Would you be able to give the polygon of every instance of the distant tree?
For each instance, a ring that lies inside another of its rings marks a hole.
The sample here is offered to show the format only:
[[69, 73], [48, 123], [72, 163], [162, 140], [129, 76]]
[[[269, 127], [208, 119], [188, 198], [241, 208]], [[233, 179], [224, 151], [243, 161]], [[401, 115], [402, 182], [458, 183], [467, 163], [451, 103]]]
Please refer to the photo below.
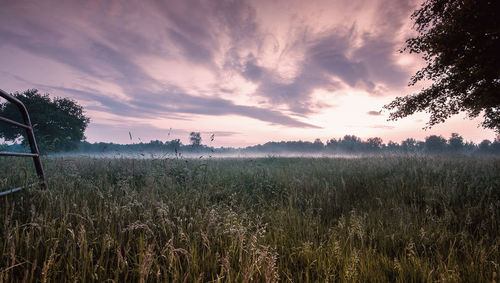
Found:
[[192, 146], [195, 147], [200, 147], [201, 145], [201, 140], [202, 140], [200, 132], [191, 132], [190, 135], [190, 141]]
[[482, 153], [488, 153], [490, 149], [491, 144], [492, 144], [490, 140], [485, 139], [485, 140], [482, 141], [478, 146], [479, 151]]
[[383, 140], [379, 137], [374, 137], [372, 138], [368, 138], [366, 142], [369, 150], [374, 151], [380, 150], [382, 148]]
[[416, 150], [419, 152], [423, 152], [425, 149], [425, 143], [426, 145], [425, 141], [417, 141], [416, 146]]
[[463, 149], [464, 147], [464, 152], [467, 153], [472, 153], [477, 150], [477, 145], [470, 141], [469, 142], [465, 142], [464, 146]]
[[339, 142], [339, 146], [341, 150], [348, 152], [351, 152], [358, 151], [362, 150], [363, 145], [361, 139], [354, 135], [345, 135], [343, 139]]
[[323, 143], [318, 137], [314, 142], [312, 146], [313, 146], [313, 150], [315, 151], [319, 151], [323, 149], [324, 148], [324, 144]]
[[391, 152], [398, 152], [400, 149], [400, 147], [398, 143], [391, 141], [389, 141], [387, 145], [387, 149]]
[[464, 147], [464, 144], [463, 137], [462, 137], [457, 133], [452, 133], [450, 138], [448, 141], [448, 145], [451, 152], [455, 152], [455, 153], [463, 151]]
[[326, 146], [327, 149], [331, 151], [337, 151], [339, 146], [340, 140], [338, 140], [334, 138], [333, 138], [329, 140], [328, 139]]
[[500, 154], [500, 134], [490, 146], [490, 151], [495, 154]]
[[182, 144], [180, 140], [181, 139], [174, 139], [170, 141], [166, 141], [165, 144], [166, 145], [169, 147], [174, 148], [180, 148], [180, 147]]
[[443, 137], [434, 135], [430, 135], [432, 136], [427, 137], [425, 141], [425, 148], [426, 152], [433, 153], [437, 153], [442, 152], [445, 150], [446, 146], [446, 141]]
[[170, 141], [166, 141], [165, 144], [166, 149], [173, 151], [177, 153], [181, 147], [182, 145], [180, 139], [174, 139]]
[[164, 145], [162, 141], [158, 140], [152, 140], [147, 144], [146, 148], [150, 150], [155, 150], [157, 151], [162, 149], [163, 145]]
[[[79, 105], [74, 101], [70, 99], [58, 97], [51, 99], [48, 94], [41, 94], [35, 89], [30, 89], [21, 93], [17, 92], [12, 95], [24, 103], [29, 113], [38, 145], [41, 151], [50, 151], [71, 150], [77, 148], [78, 144], [85, 139], [84, 132], [90, 120], [84, 114], [83, 107]], [[22, 143], [27, 146], [27, 140], [25, 131], [6, 123], [0, 123], [0, 137], [8, 141], [15, 141], [22, 137]], [[0, 103], [0, 115], [19, 122], [23, 122], [22, 116], [15, 105], [8, 102]]]
[[401, 149], [405, 152], [415, 152], [416, 150], [417, 145], [417, 141], [415, 139], [411, 138], [407, 138], [406, 140], [402, 141], [401, 145]]
[[163, 145], [163, 142], [159, 140], [152, 140], [151, 139], [150, 144], [154, 146], [159, 146]]
[[451, 116], [464, 110], [471, 119], [484, 113], [483, 127], [494, 129], [500, 134], [500, 1], [454, 0], [426, 0], [412, 15], [418, 36], [408, 39], [404, 51], [422, 54], [428, 65], [416, 73], [409, 82], [411, 86], [422, 80], [429, 79], [433, 81], [432, 85], [415, 94], [404, 97], [399, 97], [383, 108], [396, 111], [390, 114], [390, 119], [395, 120], [423, 111], [430, 113], [429, 127], [442, 122]]

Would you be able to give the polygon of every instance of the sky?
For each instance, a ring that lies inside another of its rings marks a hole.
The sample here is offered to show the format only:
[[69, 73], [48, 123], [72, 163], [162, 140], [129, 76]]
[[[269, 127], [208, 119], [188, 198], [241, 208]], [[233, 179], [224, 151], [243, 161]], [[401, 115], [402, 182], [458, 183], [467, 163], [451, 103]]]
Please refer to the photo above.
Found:
[[[208, 145], [241, 147], [270, 141], [295, 140], [313, 141], [316, 137], [324, 141], [350, 134], [363, 138], [380, 137], [386, 142], [403, 140], [409, 137], [421, 140], [430, 135], [441, 135], [446, 138], [456, 131], [469, 141], [494, 140], [495, 132], [477, 127], [482, 119], [468, 120], [464, 114], [455, 116], [443, 124], [424, 130], [429, 115], [420, 113], [398, 121], [387, 121], [388, 112], [381, 109], [396, 97], [414, 93], [427, 86], [429, 81], [409, 87], [410, 77], [426, 64], [418, 55], [399, 52], [407, 38], [415, 35], [409, 15], [420, 5], [420, 1], [388, 0], [269, 1], [259, 0], [237, 1], [228, 0], [208, 1], [181, 0], [177, 1], [116, 1], [0, 0], [0, 88], [10, 93], [35, 88], [52, 96], [72, 98], [83, 106], [91, 121], [85, 133], [89, 142], [135, 143], [140, 141], [181, 139], [182, 143], [188, 143], [189, 132], [202, 132], [203, 143]], [[214, 133], [214, 142], [209, 138]]]

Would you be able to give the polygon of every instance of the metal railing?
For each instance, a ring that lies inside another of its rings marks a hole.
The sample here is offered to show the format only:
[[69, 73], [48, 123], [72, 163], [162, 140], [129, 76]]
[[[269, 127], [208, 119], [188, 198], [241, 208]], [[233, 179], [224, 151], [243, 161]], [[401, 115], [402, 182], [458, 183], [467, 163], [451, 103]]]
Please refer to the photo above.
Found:
[[[28, 112], [24, 104], [19, 100], [13, 96], [0, 89], [0, 96], [10, 102], [17, 106], [17, 107], [21, 113], [24, 123], [20, 123], [0, 116], [0, 122], [4, 122], [22, 128], [26, 129], [27, 138], [31, 149], [31, 153], [11, 152], [0, 152], [0, 156], [32, 157], [38, 177], [39, 177], [39, 183], [42, 187], [46, 186], [45, 180], [45, 176], [42, 165], [39, 152], [36, 141], [31, 122], [29, 116]], [[0, 191], [0, 196], [6, 195], [27, 188], [32, 187], [36, 185], [36, 183], [27, 185], [20, 187], [14, 188], [4, 191]]]

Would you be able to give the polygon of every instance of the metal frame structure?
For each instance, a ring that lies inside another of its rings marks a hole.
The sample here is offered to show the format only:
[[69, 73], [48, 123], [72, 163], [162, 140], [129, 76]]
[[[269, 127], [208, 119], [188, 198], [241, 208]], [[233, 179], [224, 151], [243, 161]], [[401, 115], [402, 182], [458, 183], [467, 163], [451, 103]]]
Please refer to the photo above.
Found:
[[[13, 96], [0, 89], [0, 97], [1, 97], [14, 104], [15, 104], [21, 113], [24, 123], [20, 123], [1, 116], [0, 117], [0, 122], [5, 122], [18, 127], [25, 129], [30, 147], [32, 153], [10, 152], [0, 152], [0, 156], [32, 157], [39, 180], [40, 178], [39, 184], [44, 188], [46, 184], [45, 181], [45, 176], [41, 161], [39, 152], [34, 133], [33, 128], [29, 116], [28, 112], [24, 104], [19, 100]], [[24, 186], [10, 189], [5, 191], [0, 192], [0, 196], [6, 195], [27, 188], [31, 187], [36, 185], [36, 183]]]

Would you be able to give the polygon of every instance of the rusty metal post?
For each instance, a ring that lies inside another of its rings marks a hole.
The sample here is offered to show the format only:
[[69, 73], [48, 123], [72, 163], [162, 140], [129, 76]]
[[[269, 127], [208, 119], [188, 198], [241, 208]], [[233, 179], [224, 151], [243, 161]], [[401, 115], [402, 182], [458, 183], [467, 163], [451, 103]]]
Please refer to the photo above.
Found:
[[[24, 123], [20, 123], [9, 119], [4, 117], [0, 117], [0, 121], [8, 123], [25, 129], [28, 140], [30, 147], [31, 153], [7, 152], [0, 152], [0, 156], [19, 156], [32, 157], [35, 167], [38, 176], [42, 187], [46, 187], [46, 181], [45, 176], [42, 165], [39, 152], [34, 133], [30, 118], [27, 110], [24, 104], [19, 100], [13, 96], [0, 89], [0, 97], [1, 97], [14, 104], [15, 104], [21, 113]], [[21, 189], [23, 188], [16, 188], [6, 192], [10, 193]], [[1, 192], [0, 195], [4, 195], [5, 192]], [[33, 185], [25, 186], [26, 187], [34, 186]]]

